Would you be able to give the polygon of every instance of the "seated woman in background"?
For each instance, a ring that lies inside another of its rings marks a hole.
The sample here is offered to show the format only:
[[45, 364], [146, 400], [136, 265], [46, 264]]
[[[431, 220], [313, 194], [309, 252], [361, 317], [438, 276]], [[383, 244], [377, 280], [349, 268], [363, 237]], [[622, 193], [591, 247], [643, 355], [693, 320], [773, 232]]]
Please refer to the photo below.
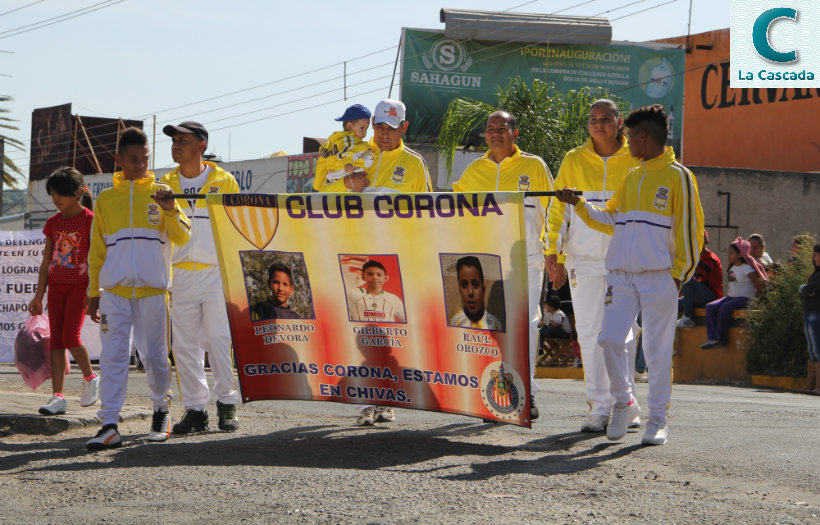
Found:
[[706, 305], [706, 317], [707, 341], [701, 345], [701, 349], [711, 349], [726, 344], [733, 311], [739, 309], [745, 308], [751, 298], [755, 297], [763, 282], [767, 281], [766, 273], [758, 261], [750, 255], [750, 243], [739, 237], [728, 247], [728, 292], [726, 296]]

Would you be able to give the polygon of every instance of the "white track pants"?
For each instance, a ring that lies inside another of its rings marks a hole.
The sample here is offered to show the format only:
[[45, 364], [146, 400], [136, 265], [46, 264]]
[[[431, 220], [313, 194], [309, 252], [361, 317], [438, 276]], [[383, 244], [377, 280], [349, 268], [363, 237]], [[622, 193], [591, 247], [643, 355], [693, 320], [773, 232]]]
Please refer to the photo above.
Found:
[[603, 349], [611, 384], [611, 393], [615, 401], [627, 403], [635, 397], [634, 386], [630, 381], [634, 373], [634, 366], [623, 347], [623, 342], [640, 311], [642, 315], [643, 349], [648, 369], [649, 387], [648, 401], [650, 418], [665, 425], [668, 406], [671, 398], [671, 370], [677, 310], [678, 291], [668, 270], [631, 273], [618, 271], [610, 272], [606, 275], [607, 287], [611, 290], [605, 302], [602, 332], [598, 340]]
[[174, 268], [170, 311], [173, 331], [172, 348], [177, 374], [180, 384], [181, 399], [186, 408], [204, 410], [211, 399], [204, 366], [206, 350], [214, 381], [214, 394], [222, 404], [236, 404], [239, 396], [234, 387], [234, 377], [232, 364], [231, 339], [220, 272], [217, 266], [195, 271]]
[[[604, 316], [604, 305], [606, 290], [606, 272], [603, 260], [585, 260], [568, 257], [566, 262], [575, 319], [575, 325], [581, 350], [586, 394], [591, 414], [609, 416], [611, 407], [613, 403], [609, 378], [602, 348], [598, 343]], [[634, 367], [637, 344], [638, 323], [634, 323], [633, 329], [629, 331], [621, 347], [626, 347], [630, 361]], [[634, 375], [630, 373], [629, 380], [634, 391]]]
[[101, 316], [100, 332], [102, 345], [100, 360], [101, 379], [100, 386], [101, 409], [97, 413], [103, 425], [119, 423], [119, 413], [126, 398], [127, 385], [132, 337], [144, 364], [154, 411], [161, 409], [168, 410], [171, 398], [170, 385], [171, 380], [168, 353], [168, 316], [167, 293], [136, 299], [126, 299], [105, 291], [101, 295], [99, 312]]
[[541, 316], [540, 299], [543, 282], [545, 259], [544, 254], [540, 254], [527, 255], [528, 277], [529, 340], [529, 353], [531, 380], [531, 392], [533, 395], [540, 390], [535, 380], [536, 361], [538, 350], [538, 346], [539, 336], [538, 325], [541, 320]]

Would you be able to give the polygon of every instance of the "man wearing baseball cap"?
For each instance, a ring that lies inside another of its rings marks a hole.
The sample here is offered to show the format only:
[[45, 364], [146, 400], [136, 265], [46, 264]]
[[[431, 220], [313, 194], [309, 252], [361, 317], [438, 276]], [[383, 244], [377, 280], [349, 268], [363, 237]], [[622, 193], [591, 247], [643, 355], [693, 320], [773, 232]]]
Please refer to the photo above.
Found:
[[373, 164], [366, 174], [360, 173], [347, 176], [331, 184], [325, 184], [319, 191], [327, 192], [363, 191], [386, 192], [421, 192], [432, 191], [432, 185], [427, 167], [421, 155], [406, 147], [402, 138], [409, 126], [409, 122], [405, 119], [406, 107], [401, 101], [393, 99], [384, 99], [378, 103], [372, 117], [374, 135], [369, 144], [375, 156]]
[[[186, 408], [183, 418], [172, 428], [175, 435], [207, 430], [208, 420], [206, 409], [210, 396], [204, 366], [206, 351], [214, 379], [214, 392], [217, 398], [218, 425], [221, 430], [236, 430], [238, 426], [235, 407], [239, 396], [235, 389], [231, 355], [231, 340], [219, 268], [208, 211], [204, 199], [179, 199], [179, 204], [191, 219], [192, 229], [189, 243], [174, 250], [172, 258], [173, 270], [171, 316], [173, 333], [172, 348], [183, 402]], [[172, 158], [179, 166], [161, 178], [176, 194], [239, 193], [239, 187], [233, 176], [215, 164], [202, 159], [208, 140], [208, 131], [199, 122], [187, 121], [176, 126], [167, 125], [162, 132], [172, 138]]]

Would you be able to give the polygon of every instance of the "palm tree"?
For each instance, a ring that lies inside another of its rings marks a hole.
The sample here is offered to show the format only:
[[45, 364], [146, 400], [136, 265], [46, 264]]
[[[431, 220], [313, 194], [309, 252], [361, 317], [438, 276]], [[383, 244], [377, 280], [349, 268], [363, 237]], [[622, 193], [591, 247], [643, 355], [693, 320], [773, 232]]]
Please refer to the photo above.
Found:
[[[8, 150], [9, 146], [13, 146], [21, 151], [25, 151], [23, 143], [16, 139], [9, 137], [2, 133], [5, 130], [19, 130], [16, 126], [12, 124], [15, 120], [8, 117], [2, 114], [10, 113], [7, 109], [0, 107], [0, 137], [5, 143], [5, 153], [3, 161], [3, 175], [2, 182], [12, 187], [16, 187], [16, 176], [23, 176], [22, 172], [8, 156]], [[10, 96], [0, 95], [0, 104], [12, 100]]]
[[516, 143], [521, 150], [538, 155], [544, 159], [552, 172], [556, 174], [565, 153], [569, 150], [583, 143], [587, 137], [587, 123], [589, 107], [593, 101], [602, 98], [609, 98], [615, 101], [624, 113], [630, 104], [599, 87], [560, 92], [552, 85], [537, 79], [530, 86], [520, 77], [515, 77], [505, 87], [496, 87], [496, 103], [491, 104], [471, 99], [454, 99], [449, 105], [443, 117], [437, 142], [446, 162], [448, 173], [452, 170], [453, 158], [456, 147], [483, 144], [482, 134], [487, 117], [494, 111], [502, 109], [515, 116], [520, 134]]

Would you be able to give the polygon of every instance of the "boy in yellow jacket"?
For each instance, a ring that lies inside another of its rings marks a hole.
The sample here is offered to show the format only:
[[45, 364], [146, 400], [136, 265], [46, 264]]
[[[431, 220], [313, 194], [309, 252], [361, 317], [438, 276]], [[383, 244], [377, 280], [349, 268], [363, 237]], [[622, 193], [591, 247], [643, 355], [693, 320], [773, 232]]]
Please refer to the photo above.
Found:
[[102, 407], [98, 414], [103, 427], [86, 445], [87, 450], [99, 450], [121, 446], [121, 439], [117, 425], [121, 408], [125, 400], [132, 332], [134, 340], [144, 360], [154, 412], [148, 441], [165, 441], [170, 434], [170, 372], [168, 356], [168, 292], [171, 282], [171, 257], [173, 246], [185, 244], [190, 237], [191, 223], [173, 199], [164, 198], [173, 192], [167, 186], [156, 183], [153, 174], [147, 170], [150, 155], [147, 138], [141, 129], [131, 127], [125, 130], [119, 138], [115, 158], [122, 171], [114, 174], [112, 187], [103, 191], [97, 199], [92, 227], [89, 266], [88, 315], [100, 325], [102, 348], [100, 360], [101, 375], [100, 394]]
[[567, 188], [559, 191], [556, 198], [573, 206], [576, 213], [590, 227], [613, 235], [606, 257], [606, 289], [603, 324], [598, 343], [603, 349], [614, 405], [607, 428], [607, 437], [611, 440], [621, 439], [639, 411], [634, 391], [629, 381], [632, 370], [623, 343], [640, 310], [643, 321], [643, 346], [649, 373], [649, 418], [641, 443], [660, 446], [668, 441], [667, 410], [671, 396], [671, 369], [678, 295], [681, 284], [692, 278], [703, 242], [704, 220], [696, 180], [689, 170], [676, 161], [673, 149], [665, 146], [669, 121], [663, 106], [656, 104], [634, 110], [627, 118], [629, 149], [632, 156], [641, 159], [641, 165], [631, 170], [604, 208], [597, 207], [576, 196]]

